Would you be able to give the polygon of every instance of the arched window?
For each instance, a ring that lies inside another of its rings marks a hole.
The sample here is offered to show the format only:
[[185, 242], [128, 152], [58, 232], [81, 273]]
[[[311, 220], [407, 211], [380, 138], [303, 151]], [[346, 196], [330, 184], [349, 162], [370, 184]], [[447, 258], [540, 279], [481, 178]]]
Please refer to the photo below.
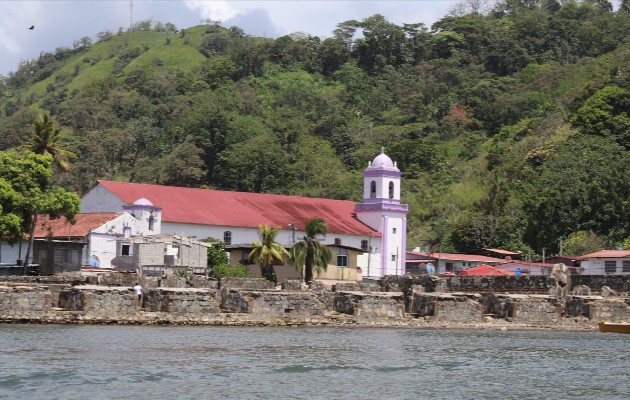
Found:
[[223, 240], [226, 245], [231, 245], [232, 237], [232, 232], [230, 231], [225, 231], [224, 234], [224, 240]]
[[375, 181], [371, 181], [370, 198], [376, 198], [376, 183]]
[[152, 231], [154, 230], [154, 227], [155, 219], [153, 215], [150, 215], [149, 219], [148, 220], [148, 229]]
[[394, 184], [391, 180], [389, 183], [389, 197], [390, 199], [394, 198]]

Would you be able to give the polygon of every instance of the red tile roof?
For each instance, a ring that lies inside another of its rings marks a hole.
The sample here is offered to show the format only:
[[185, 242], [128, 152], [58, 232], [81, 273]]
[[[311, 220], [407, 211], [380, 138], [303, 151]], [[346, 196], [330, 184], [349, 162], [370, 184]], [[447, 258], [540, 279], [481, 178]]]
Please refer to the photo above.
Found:
[[76, 214], [76, 220], [75, 224], [71, 224], [64, 216], [57, 219], [52, 219], [46, 215], [39, 215], [34, 235], [35, 238], [44, 238], [48, 237], [57, 238], [66, 238], [70, 237], [74, 238], [87, 236], [93, 230], [122, 214], [118, 212], [104, 212], [102, 213], [82, 213]]
[[588, 254], [587, 254], [577, 258], [579, 260], [594, 258], [621, 258], [630, 257], [630, 250], [603, 250]]
[[459, 274], [462, 276], [501, 276], [514, 275], [514, 272], [510, 271], [502, 271], [491, 266], [482, 264], [476, 266], [465, 269]]
[[475, 255], [446, 253], [437, 253], [409, 251], [408, 250], [407, 254], [423, 257], [430, 257], [435, 260], [439, 259], [444, 260], [458, 261], [473, 262], [482, 262], [503, 263], [507, 261], [504, 259], [497, 258], [479, 255]]
[[162, 221], [177, 223], [256, 228], [262, 224], [288, 229], [288, 224], [295, 223], [297, 230], [303, 231], [307, 220], [318, 217], [322, 218], [327, 222], [329, 233], [360, 235], [372, 234], [377, 237], [381, 234], [357, 220], [354, 211], [355, 203], [350, 201], [280, 195], [225, 191], [144, 184], [107, 181], [99, 181], [100, 184], [127, 203], [132, 203], [140, 198], [146, 198], [156, 206], [162, 208]]

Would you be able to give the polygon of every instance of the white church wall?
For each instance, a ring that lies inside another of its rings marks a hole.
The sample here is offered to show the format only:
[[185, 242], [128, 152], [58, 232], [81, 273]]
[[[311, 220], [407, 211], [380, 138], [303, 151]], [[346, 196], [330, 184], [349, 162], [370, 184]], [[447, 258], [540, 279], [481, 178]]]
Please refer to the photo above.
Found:
[[80, 212], [84, 213], [99, 212], [113, 212], [122, 211], [122, 207], [126, 204], [123, 201], [101, 185], [97, 185], [89, 191], [83, 196], [81, 201]]

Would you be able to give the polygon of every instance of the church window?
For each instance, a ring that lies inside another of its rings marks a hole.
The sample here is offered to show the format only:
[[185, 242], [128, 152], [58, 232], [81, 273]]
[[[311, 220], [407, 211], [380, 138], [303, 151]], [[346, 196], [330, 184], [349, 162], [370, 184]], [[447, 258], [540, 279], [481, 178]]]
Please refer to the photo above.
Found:
[[224, 238], [223, 240], [226, 245], [231, 245], [232, 237], [232, 232], [230, 231], [225, 231], [224, 234]]
[[389, 184], [389, 197], [390, 199], [394, 198], [394, 183], [390, 181]]
[[392, 233], [395, 234], [396, 234], [397, 230], [395, 227], [392, 229]]
[[375, 181], [371, 181], [370, 198], [376, 198], [376, 183]]
[[154, 230], [155, 219], [153, 215], [152, 214], [149, 218], [148, 222], [149, 224], [148, 229], [152, 231]]
[[368, 251], [368, 249], [369, 243], [368, 245], [368, 240], [361, 240], [361, 249], [365, 251]]
[[340, 243], [342, 243], [340, 238], [335, 238], [334, 240], [334, 244], [338, 246], [342, 244]]
[[396, 256], [397, 255], [393, 254], [391, 256], [391, 261], [395, 261], [394, 262], [396, 261]]

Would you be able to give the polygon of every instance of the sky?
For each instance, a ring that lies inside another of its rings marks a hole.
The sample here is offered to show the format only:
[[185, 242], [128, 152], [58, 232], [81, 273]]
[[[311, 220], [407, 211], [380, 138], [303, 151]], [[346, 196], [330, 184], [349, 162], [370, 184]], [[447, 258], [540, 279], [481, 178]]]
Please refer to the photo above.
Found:
[[338, 23], [353, 19], [359, 21], [375, 14], [381, 14], [389, 21], [396, 24], [423, 22], [428, 26], [446, 15], [450, 8], [458, 1], [444, 0], [383, 0], [379, 1], [283, 0], [127, 0], [0, 0], [0, 76], [16, 70], [20, 62], [37, 58], [41, 52], [52, 52], [59, 47], [72, 47], [73, 42], [86, 36], [95, 40], [97, 33], [106, 31], [117, 32], [119, 28], [128, 28], [131, 23], [151, 19], [155, 21], [170, 22], [180, 29], [202, 24], [208, 19], [219, 21], [225, 27], [238, 26], [251, 36], [278, 37], [295, 32], [304, 32], [322, 38], [331, 37]]

